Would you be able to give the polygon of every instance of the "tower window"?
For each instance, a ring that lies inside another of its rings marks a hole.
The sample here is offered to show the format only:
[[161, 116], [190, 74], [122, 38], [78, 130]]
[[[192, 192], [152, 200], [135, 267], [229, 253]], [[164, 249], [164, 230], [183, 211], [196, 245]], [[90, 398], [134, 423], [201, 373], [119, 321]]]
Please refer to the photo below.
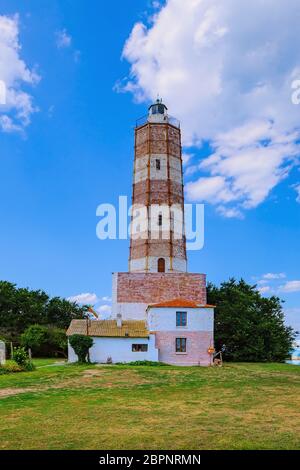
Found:
[[158, 225], [161, 226], [162, 226], [162, 214], [159, 214], [158, 219]]
[[186, 353], [186, 338], [176, 338], [176, 353]]
[[158, 261], [158, 272], [165, 272], [165, 259], [163, 258], [159, 258]]
[[156, 169], [159, 170], [161, 169], [161, 164], [160, 159], [156, 159]]

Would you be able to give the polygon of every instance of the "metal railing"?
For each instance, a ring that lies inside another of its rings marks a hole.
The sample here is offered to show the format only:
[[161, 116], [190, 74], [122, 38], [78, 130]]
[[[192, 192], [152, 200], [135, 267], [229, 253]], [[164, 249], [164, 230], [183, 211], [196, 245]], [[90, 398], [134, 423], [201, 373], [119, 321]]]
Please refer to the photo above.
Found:
[[[168, 123], [174, 126], [175, 127], [180, 128], [180, 122], [177, 118], [167, 115], [169, 116], [165, 116], [165, 120], [164, 123]], [[136, 127], [139, 127], [145, 125], [148, 121], [148, 119], [149, 115], [147, 114], [136, 120]]]

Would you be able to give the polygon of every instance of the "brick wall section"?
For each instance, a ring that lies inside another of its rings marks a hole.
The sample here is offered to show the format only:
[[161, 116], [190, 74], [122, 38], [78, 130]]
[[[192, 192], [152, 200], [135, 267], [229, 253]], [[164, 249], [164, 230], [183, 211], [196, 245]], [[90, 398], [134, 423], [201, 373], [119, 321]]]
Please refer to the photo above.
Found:
[[[136, 158], [147, 154], [149, 150], [153, 154], [160, 154], [167, 153], [167, 148], [169, 148], [169, 154], [180, 157], [181, 153], [181, 147], [180, 130], [177, 128], [169, 124], [153, 124], [151, 123], [136, 129]], [[167, 139], [166, 128], [168, 128], [168, 146], [167, 143]]]
[[133, 185], [134, 204], [138, 204], [147, 205], [148, 201], [148, 194], [149, 192], [149, 204], [178, 204], [183, 205], [184, 200], [183, 197], [183, 185], [171, 180], [168, 184], [168, 181], [152, 180], [150, 182], [146, 179]]
[[[166, 257], [170, 256], [170, 240], [146, 240], [138, 239], [136, 240], [132, 239], [131, 244], [131, 259], [137, 259], [147, 256], [145, 255], [151, 256]], [[172, 240], [172, 255], [177, 258], [186, 259], [185, 252], [185, 240], [184, 238], [181, 240]]]
[[152, 304], [176, 298], [181, 298], [190, 300], [202, 304], [206, 304], [206, 278], [205, 274], [186, 273], [117, 273], [117, 303], [139, 303]]
[[[159, 350], [159, 361], [171, 364], [186, 365], [199, 365], [206, 366], [210, 365], [211, 357], [207, 351], [212, 342], [212, 332], [204, 331], [186, 332], [182, 331], [182, 332], [167, 331], [165, 332], [156, 332], [156, 346]], [[183, 337], [187, 339], [187, 354], [176, 354], [175, 341], [179, 337]]]

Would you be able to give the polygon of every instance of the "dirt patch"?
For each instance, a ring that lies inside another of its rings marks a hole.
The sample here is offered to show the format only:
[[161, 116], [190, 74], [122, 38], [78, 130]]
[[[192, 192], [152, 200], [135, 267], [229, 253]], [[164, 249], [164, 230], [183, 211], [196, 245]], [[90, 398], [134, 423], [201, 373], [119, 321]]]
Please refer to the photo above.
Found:
[[29, 391], [32, 391], [32, 389], [28, 388], [6, 388], [0, 390], [0, 399], [3, 398], [10, 396], [16, 395], [21, 393], [25, 393]]

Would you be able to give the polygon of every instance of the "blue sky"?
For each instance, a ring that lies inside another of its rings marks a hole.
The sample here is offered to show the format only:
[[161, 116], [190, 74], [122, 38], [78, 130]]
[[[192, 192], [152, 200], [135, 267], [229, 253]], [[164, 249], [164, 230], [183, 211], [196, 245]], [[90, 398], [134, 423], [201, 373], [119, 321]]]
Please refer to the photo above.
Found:
[[[160, 93], [168, 105], [170, 113], [181, 118], [186, 153], [191, 158], [186, 165], [185, 180], [189, 201], [205, 201], [205, 245], [202, 251], [189, 253], [189, 271], [207, 273], [208, 280], [217, 283], [232, 277], [242, 278], [254, 283], [258, 281], [266, 295], [275, 293], [285, 300], [288, 321], [300, 329], [300, 299], [299, 204], [296, 191], [300, 179], [298, 166], [293, 163], [297, 157], [298, 138], [288, 138], [295, 127], [291, 118], [291, 111], [299, 120], [300, 106], [289, 109], [290, 103], [276, 101], [278, 120], [269, 118], [269, 127], [264, 127], [264, 110], [249, 111], [249, 104], [242, 95], [230, 94], [233, 81], [228, 71], [224, 75], [223, 91], [214, 100], [213, 75], [207, 78], [201, 69], [193, 70], [195, 60], [182, 64], [179, 60], [188, 42], [187, 36], [170, 34], [178, 55], [168, 55], [166, 41], [156, 50], [164, 23], [180, 12], [172, 9], [172, 1], [162, 12], [158, 2], [135, 0], [120, 2], [49, 0], [38, 1], [0, 0], [0, 15], [11, 18], [18, 13], [18, 39], [21, 46], [18, 55], [32, 75], [27, 81], [17, 72], [11, 87], [30, 95], [35, 112], [26, 104], [23, 109], [26, 119], [16, 115], [17, 105], [0, 109], [0, 114], [10, 116], [17, 129], [3, 128], [0, 132], [0, 212], [1, 220], [0, 243], [0, 278], [25, 286], [44, 289], [51, 295], [76, 296], [82, 293], [96, 294], [105, 313], [111, 293], [111, 271], [127, 271], [128, 241], [99, 241], [96, 236], [96, 207], [103, 202], [117, 203], [119, 195], [131, 195], [133, 156], [133, 131], [136, 119], [144, 114], [151, 98]], [[247, 68], [247, 81], [243, 78], [246, 72], [230, 61], [238, 88], [250, 90], [250, 77], [268, 76], [257, 61]], [[209, 58], [224, 54], [220, 45], [205, 36], [206, 48], [200, 64], [209, 63], [213, 72], [217, 67]], [[262, 162], [252, 170], [253, 155], [261, 153], [275, 159], [277, 164], [261, 175]], [[208, 161], [209, 153], [227, 155], [227, 165]], [[235, 141], [235, 133], [247, 137], [247, 153], [244, 142], [238, 142], [233, 150], [225, 143]], [[257, 179], [257, 184], [244, 178], [246, 164]], [[244, 158], [242, 177], [232, 152]], [[214, 28], [213, 38], [226, 35], [226, 28]], [[284, 78], [269, 66], [277, 84]], [[196, 30], [202, 41], [208, 25]], [[191, 75], [197, 78], [194, 92], [193, 83], [183, 81]], [[228, 30], [235, 24], [228, 12]], [[14, 57], [9, 56], [6, 65], [13, 67]], [[228, 41], [225, 56], [230, 57], [231, 45]], [[279, 135], [285, 148], [275, 146]], [[210, 153], [207, 144], [201, 147], [201, 140], [211, 142]], [[284, 64], [284, 76], [289, 73], [289, 64]], [[133, 27], [141, 22], [145, 25], [141, 30]], [[217, 114], [214, 107], [217, 99], [220, 105]], [[244, 112], [236, 112], [240, 102]], [[262, 100], [272, 99], [272, 95], [265, 95]], [[122, 50], [129, 37], [123, 57]], [[207, 89], [204, 99], [201, 89]], [[209, 25], [217, 22], [215, 16]], [[286, 151], [290, 159], [284, 160]], [[273, 139], [272, 150], [268, 143]]]

